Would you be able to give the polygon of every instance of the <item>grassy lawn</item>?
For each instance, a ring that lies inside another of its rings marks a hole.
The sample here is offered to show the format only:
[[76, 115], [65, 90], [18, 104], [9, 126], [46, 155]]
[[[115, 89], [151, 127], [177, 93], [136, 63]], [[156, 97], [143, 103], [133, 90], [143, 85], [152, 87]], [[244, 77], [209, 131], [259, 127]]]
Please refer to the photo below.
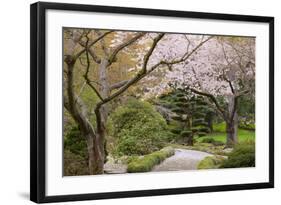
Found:
[[[254, 141], [255, 139], [255, 133], [254, 131], [250, 131], [246, 130], [238, 129], [238, 138], [239, 142], [248, 141]], [[216, 141], [220, 141], [225, 143], [226, 141], [226, 133], [220, 132], [215, 132], [206, 136], [198, 138], [196, 139], [200, 142], [205, 138], [213, 137]]]

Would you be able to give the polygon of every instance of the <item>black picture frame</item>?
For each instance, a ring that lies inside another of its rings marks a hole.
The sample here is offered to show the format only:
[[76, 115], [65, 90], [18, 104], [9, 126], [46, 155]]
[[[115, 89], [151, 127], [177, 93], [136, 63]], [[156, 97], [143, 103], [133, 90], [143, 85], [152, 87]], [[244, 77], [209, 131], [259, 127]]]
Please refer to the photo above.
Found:
[[[161, 195], [180, 194], [204, 192], [239, 190], [251, 189], [274, 188], [274, 18], [262, 16], [236, 15], [212, 13], [193, 12], [136, 8], [117, 7], [90, 5], [75, 4], [55, 3], [39, 2], [31, 5], [30, 10], [30, 34], [30, 48], [31, 52], [30, 57], [31, 66], [30, 75], [30, 164], [30, 200], [39, 203], [84, 200], [91, 200], [117, 198]], [[174, 17], [202, 19], [227, 20], [234, 21], [261, 22], [269, 24], [269, 117], [269, 181], [261, 183], [237, 184], [233, 184], [216, 186], [210, 186], [186, 188], [178, 188], [151, 190], [130, 191], [99, 193], [78, 194], [70, 195], [47, 196], [45, 191], [46, 182], [45, 178], [46, 174], [45, 156], [46, 134], [45, 120], [46, 114], [46, 84], [45, 77], [46, 71], [45, 65], [46, 61], [45, 57], [46, 17], [46, 10], [50, 9], [57, 10], [78, 11], [129, 14]]]

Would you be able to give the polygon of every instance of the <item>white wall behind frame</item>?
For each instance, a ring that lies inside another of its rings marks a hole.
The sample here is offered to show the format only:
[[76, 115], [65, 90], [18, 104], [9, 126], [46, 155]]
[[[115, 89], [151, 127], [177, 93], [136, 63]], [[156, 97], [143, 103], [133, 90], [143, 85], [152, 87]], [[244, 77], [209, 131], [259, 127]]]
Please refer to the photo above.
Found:
[[[28, 200], [29, 184], [29, 84], [29, 4], [35, 1], [29, 1], [12, 0], [10, 1], [3, 1], [0, 8], [1, 22], [1, 26], [0, 39], [2, 39], [0, 53], [2, 57], [1, 68], [0, 82], [1, 96], [0, 108], [1, 118], [1, 133], [2, 145], [0, 150], [1, 164], [0, 178], [1, 204], [34, 204]], [[280, 53], [281, 44], [280, 40], [281, 28], [281, 15], [279, 10], [278, 1], [251, 0], [247, 1], [239, 0], [232, 1], [214, 0], [183, 1], [179, 0], [169, 1], [158, 1], [144, 0], [140, 1], [120, 0], [116, 1], [112, 0], [83, 0], [85, 1], [60, 0], [61, 2], [74, 3], [97, 4], [121, 6], [128, 6], [198, 11], [260, 15], [271, 15], [276, 17], [276, 52]], [[132, 204], [140, 205], [147, 204], [206, 204], [211, 205], [226, 204], [230, 205], [245, 204], [278, 204], [281, 190], [280, 185], [281, 179], [278, 173], [276, 176], [276, 189], [227, 192], [184, 195], [123, 199], [78, 202], [64, 203], [67, 204], [102, 204], [106, 205], [113, 204], [119, 205]], [[276, 101], [275, 115], [276, 125], [281, 124], [281, 112], [280, 108], [281, 100], [280, 92], [276, 92]], [[280, 149], [276, 149], [276, 173], [281, 172], [280, 159], [281, 153]], [[281, 76], [280, 69], [276, 69], [275, 75], [276, 77], [276, 88], [281, 87], [281, 82], [279, 79]], [[276, 58], [276, 68], [281, 66], [280, 58]], [[278, 148], [281, 142], [280, 138], [276, 137], [276, 147]], [[281, 135], [281, 131], [276, 129], [276, 136]], [[17, 55], [12, 55], [15, 51], [15, 44], [17, 45]], [[13, 83], [11, 83], [9, 76], [13, 76]], [[16, 43], [10, 43], [15, 39]], [[55, 2], [57, 0], [47, 0]]]

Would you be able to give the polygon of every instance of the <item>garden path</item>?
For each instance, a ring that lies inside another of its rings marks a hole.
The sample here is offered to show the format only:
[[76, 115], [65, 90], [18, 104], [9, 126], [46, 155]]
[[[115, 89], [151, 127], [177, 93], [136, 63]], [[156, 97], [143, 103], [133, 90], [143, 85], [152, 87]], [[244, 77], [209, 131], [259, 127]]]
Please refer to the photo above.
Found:
[[180, 149], [175, 149], [175, 154], [172, 156], [166, 159], [160, 164], [155, 166], [152, 171], [156, 172], [157, 171], [172, 171], [189, 170], [193, 170], [197, 169], [197, 167], [198, 163], [206, 157], [208, 156], [212, 156], [211, 154], [204, 152], [192, 150]]

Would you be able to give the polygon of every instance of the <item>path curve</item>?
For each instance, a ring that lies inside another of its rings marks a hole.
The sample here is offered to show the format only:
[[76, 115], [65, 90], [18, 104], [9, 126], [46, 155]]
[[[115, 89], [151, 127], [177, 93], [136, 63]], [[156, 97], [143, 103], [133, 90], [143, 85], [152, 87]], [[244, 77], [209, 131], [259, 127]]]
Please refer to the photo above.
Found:
[[175, 149], [175, 154], [172, 156], [166, 159], [160, 164], [155, 166], [152, 171], [156, 172], [157, 171], [172, 171], [189, 170], [193, 170], [197, 169], [197, 167], [198, 163], [206, 157], [209, 156], [213, 156], [213, 155], [208, 153], [199, 151], [182, 149]]

